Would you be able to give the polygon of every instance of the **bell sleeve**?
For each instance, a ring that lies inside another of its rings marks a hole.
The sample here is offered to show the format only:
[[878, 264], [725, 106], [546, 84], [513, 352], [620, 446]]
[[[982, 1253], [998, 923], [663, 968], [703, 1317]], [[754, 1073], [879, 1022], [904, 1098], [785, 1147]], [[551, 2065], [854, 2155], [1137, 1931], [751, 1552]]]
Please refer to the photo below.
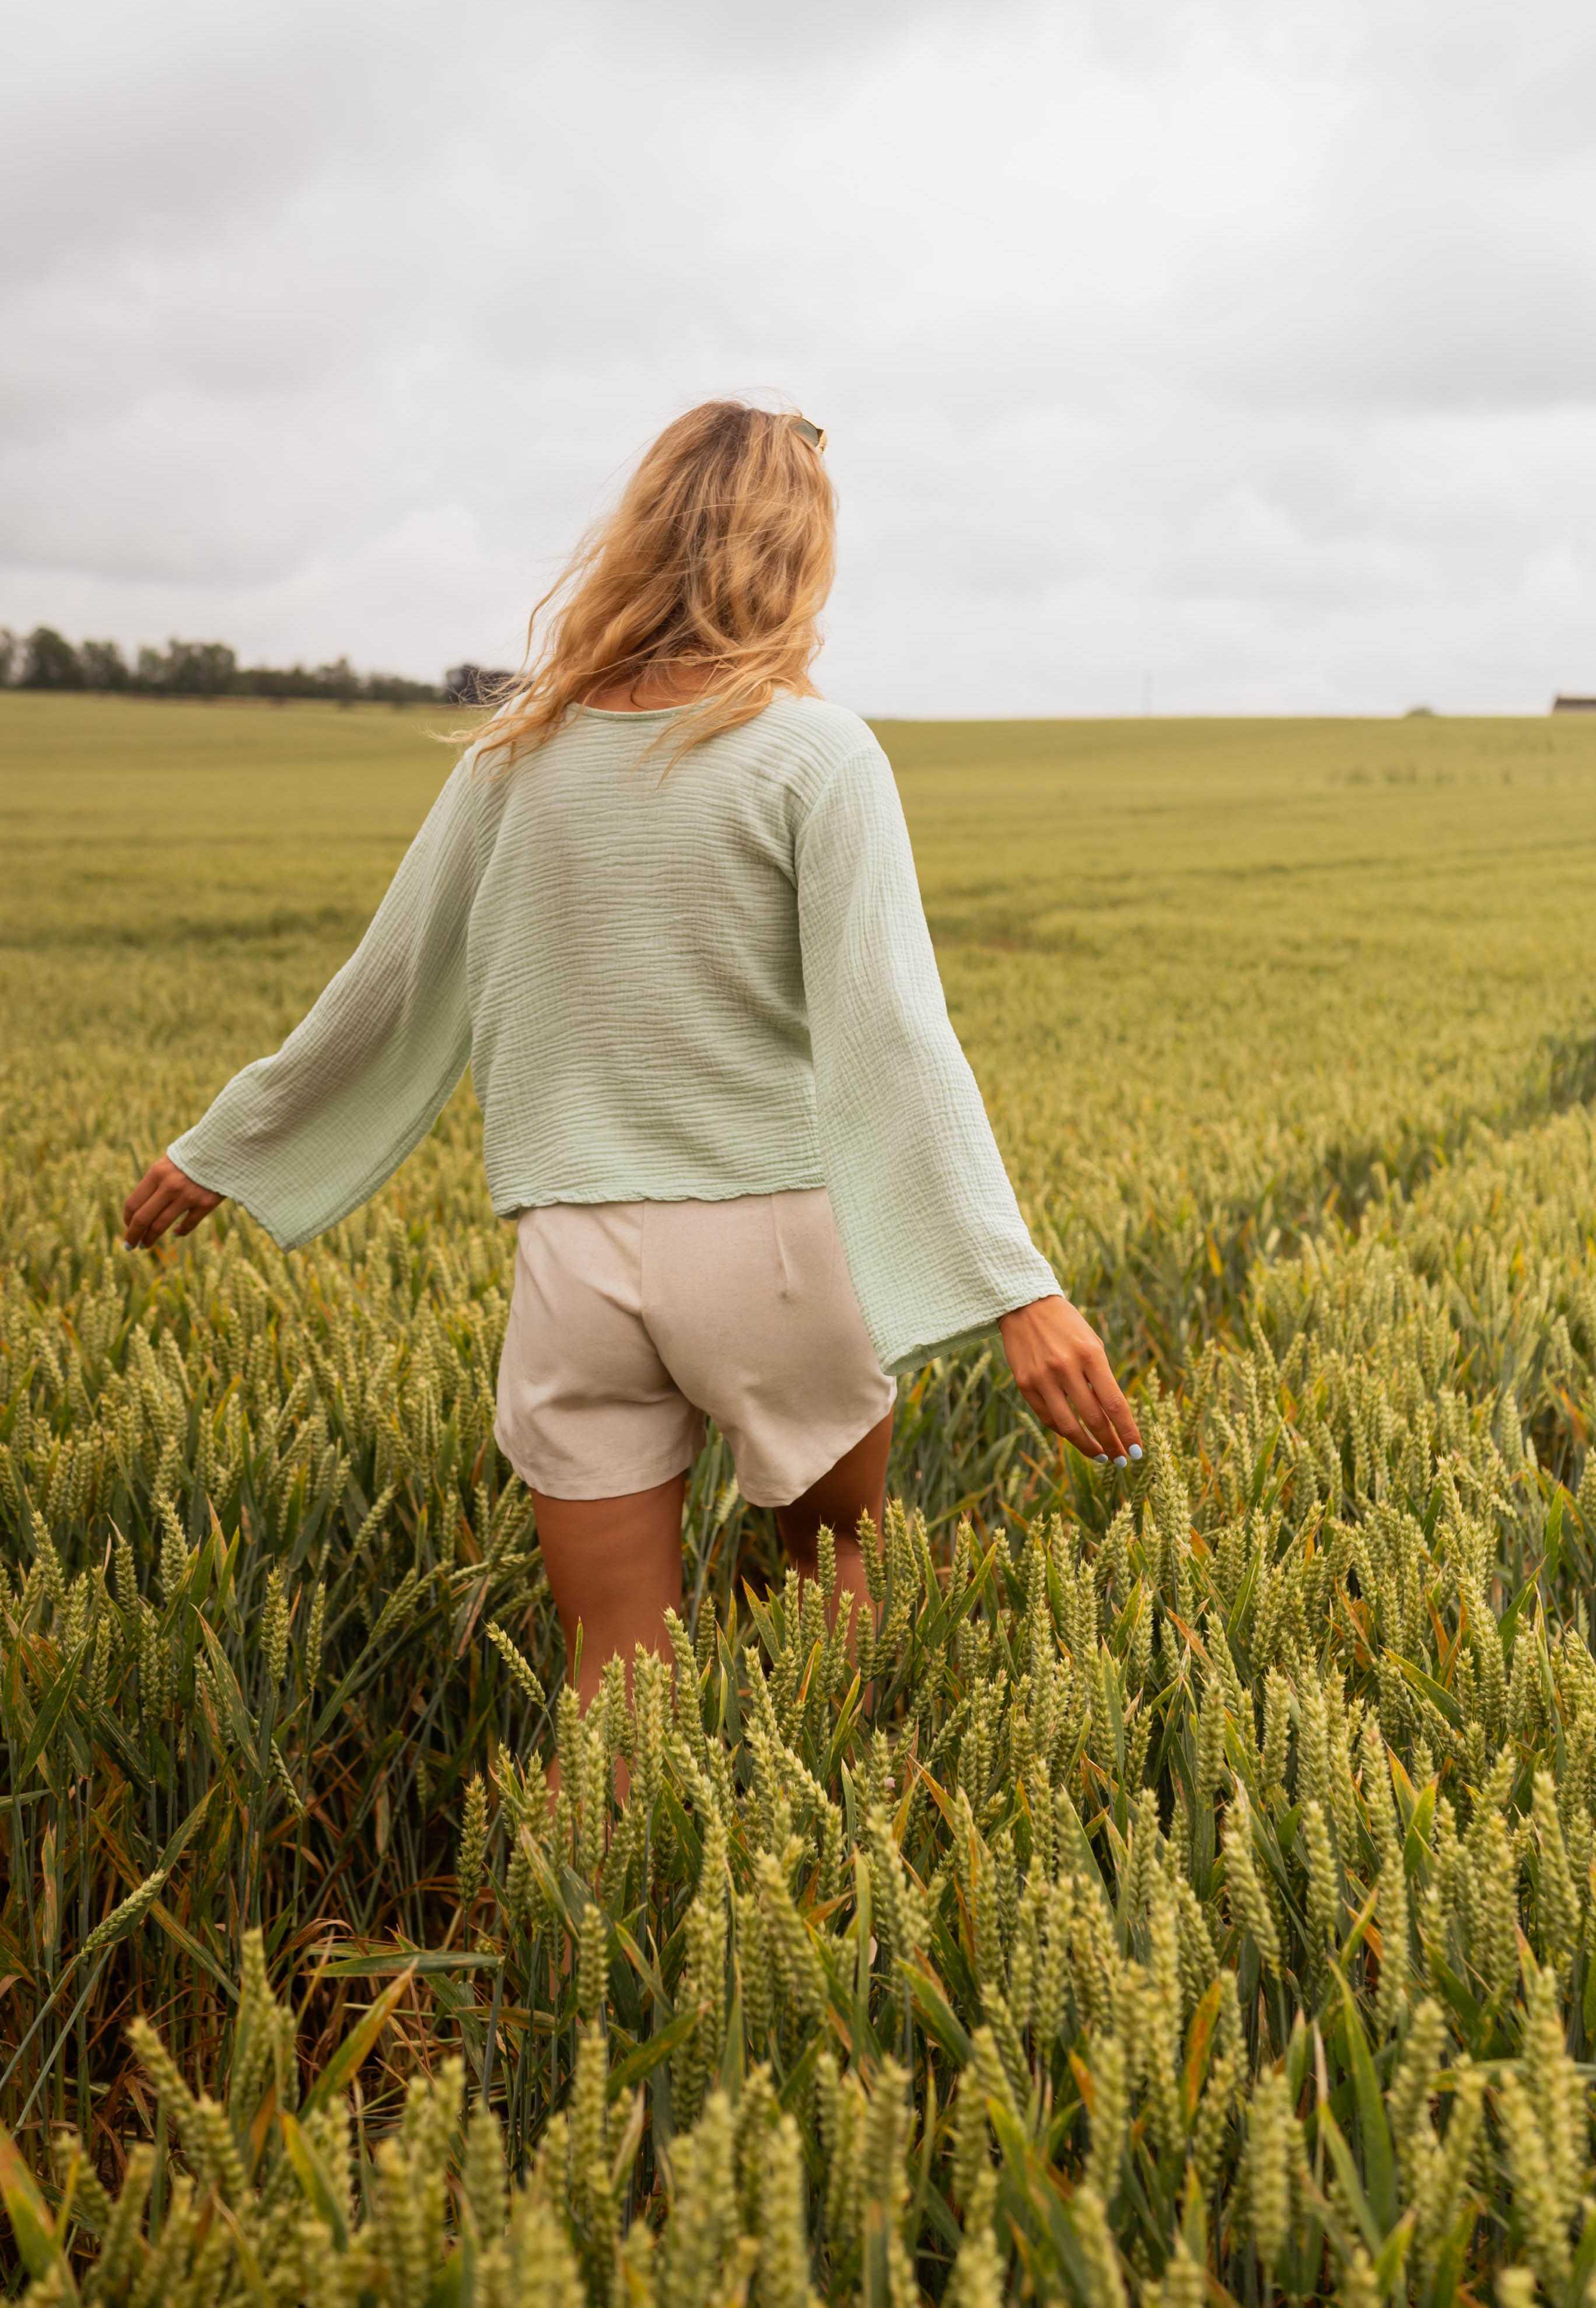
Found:
[[968, 1064], [952, 1029], [922, 909], [906, 826], [889, 763], [878, 747], [837, 765], [810, 809], [794, 845], [800, 937], [813, 1058], [820, 1158], [850, 1275], [875, 1349], [886, 1371], [899, 1374], [994, 1329], [1000, 1315], [1043, 1296], [1063, 1295], [1051, 1268], [1030, 1241]]
[[467, 982], [467, 940], [471, 909], [485, 858], [485, 781], [473, 778], [474, 751], [457, 765], [416, 837], [358, 947], [277, 1053], [246, 1066], [227, 1083], [202, 1118], [167, 1149], [171, 1160], [198, 1184], [240, 1203], [285, 1250], [298, 1246], [348, 1214], [382, 1184], [426, 1133], [469, 1064], [471, 1032]]

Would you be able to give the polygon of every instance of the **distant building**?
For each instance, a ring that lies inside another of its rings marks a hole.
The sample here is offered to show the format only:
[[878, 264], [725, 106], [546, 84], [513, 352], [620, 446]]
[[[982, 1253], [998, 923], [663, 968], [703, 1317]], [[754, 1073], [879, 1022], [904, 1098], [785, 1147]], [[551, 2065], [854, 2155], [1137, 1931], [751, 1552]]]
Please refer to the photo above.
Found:
[[1596, 695], [1559, 694], [1555, 698], [1551, 710], [1553, 713], [1577, 712], [1596, 713]]
[[479, 706], [493, 702], [502, 686], [517, 678], [514, 673], [502, 669], [487, 668], [468, 662], [448, 669], [445, 676], [444, 693], [446, 702], [465, 706]]

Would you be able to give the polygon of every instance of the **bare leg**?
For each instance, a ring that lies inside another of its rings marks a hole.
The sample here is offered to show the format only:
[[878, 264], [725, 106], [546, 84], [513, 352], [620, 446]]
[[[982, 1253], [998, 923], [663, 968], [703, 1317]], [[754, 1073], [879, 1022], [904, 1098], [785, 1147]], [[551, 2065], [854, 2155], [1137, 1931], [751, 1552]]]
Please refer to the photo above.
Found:
[[574, 1658], [578, 1625], [582, 1629], [582, 1650], [577, 1688], [584, 1709], [597, 1692], [605, 1667], [618, 1654], [630, 1671], [636, 1644], [665, 1653], [665, 1614], [668, 1608], [681, 1609], [682, 1601], [682, 1519], [687, 1478], [685, 1472], [646, 1491], [605, 1499], [567, 1501], [532, 1492], [537, 1533], [552, 1593], [564, 1633], [568, 1656]]
[[[665, 1653], [665, 1613], [682, 1605], [682, 1517], [687, 1478], [685, 1472], [648, 1490], [605, 1499], [573, 1501], [531, 1493], [545, 1567], [571, 1658], [580, 1624], [583, 1647], [576, 1689], [585, 1709], [596, 1696], [607, 1662], [619, 1654], [630, 1667], [636, 1644]], [[836, 1533], [839, 1605], [851, 1595], [862, 1610], [868, 1606], [868, 1592], [857, 1533], [860, 1517], [868, 1511], [880, 1529], [884, 1511], [885, 1475], [893, 1421], [890, 1412], [800, 1498], [775, 1511], [781, 1538], [800, 1573], [816, 1575], [818, 1531], [823, 1522]]]
[[775, 1510], [778, 1530], [793, 1563], [803, 1577], [816, 1576], [818, 1532], [823, 1523], [835, 1534], [837, 1571], [837, 1610], [845, 1615], [851, 1598], [860, 1617], [870, 1608], [862, 1550], [857, 1537], [860, 1516], [869, 1512], [880, 1531], [884, 1513], [885, 1479], [894, 1416], [890, 1411], [799, 1499]]

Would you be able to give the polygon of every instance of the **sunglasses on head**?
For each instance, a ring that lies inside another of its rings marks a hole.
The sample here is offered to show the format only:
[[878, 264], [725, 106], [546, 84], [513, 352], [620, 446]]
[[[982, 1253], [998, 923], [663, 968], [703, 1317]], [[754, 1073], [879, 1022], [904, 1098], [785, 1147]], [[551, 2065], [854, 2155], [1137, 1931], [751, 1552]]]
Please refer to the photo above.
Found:
[[827, 433], [802, 416], [794, 416], [789, 418], [790, 426], [798, 435], [819, 452], [824, 452], [827, 445]]

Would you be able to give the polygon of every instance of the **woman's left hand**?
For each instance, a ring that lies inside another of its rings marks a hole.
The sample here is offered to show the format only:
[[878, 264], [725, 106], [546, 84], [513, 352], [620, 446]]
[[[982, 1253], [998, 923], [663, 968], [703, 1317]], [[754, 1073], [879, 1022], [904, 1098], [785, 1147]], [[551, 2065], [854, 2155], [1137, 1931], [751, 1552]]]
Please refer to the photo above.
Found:
[[999, 1327], [1008, 1361], [1023, 1395], [1037, 1417], [1095, 1465], [1111, 1462], [1122, 1468], [1143, 1456], [1140, 1434], [1125, 1397], [1112, 1376], [1102, 1341], [1076, 1307], [1064, 1297], [1051, 1295], [1002, 1316]]
[[151, 1164], [124, 1205], [124, 1246], [134, 1248], [150, 1246], [176, 1221], [176, 1236], [186, 1236], [226, 1198], [190, 1179], [167, 1156]]

